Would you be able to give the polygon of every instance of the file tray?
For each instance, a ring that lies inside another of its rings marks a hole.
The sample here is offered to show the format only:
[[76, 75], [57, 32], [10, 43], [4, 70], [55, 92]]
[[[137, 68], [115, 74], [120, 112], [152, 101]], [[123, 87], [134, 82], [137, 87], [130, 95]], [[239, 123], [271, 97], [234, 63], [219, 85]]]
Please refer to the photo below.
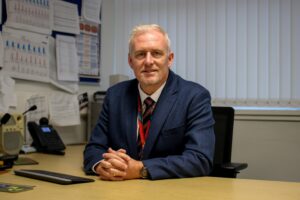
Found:
[[18, 170], [14, 170], [15, 175], [22, 176], [30, 178], [37, 179], [41, 180], [55, 183], [64, 185], [81, 183], [94, 182], [94, 179], [87, 178], [76, 176], [71, 175], [67, 174], [54, 172], [50, 171], [42, 170], [33, 170], [22, 169]]

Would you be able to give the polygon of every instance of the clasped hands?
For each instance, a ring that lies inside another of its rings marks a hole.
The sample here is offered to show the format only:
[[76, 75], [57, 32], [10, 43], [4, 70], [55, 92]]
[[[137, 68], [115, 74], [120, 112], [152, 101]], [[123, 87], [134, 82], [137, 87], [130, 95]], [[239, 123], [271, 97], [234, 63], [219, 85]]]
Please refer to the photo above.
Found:
[[110, 148], [109, 148], [107, 152], [103, 154], [103, 158], [100, 162], [95, 168], [96, 173], [97, 173], [102, 180], [120, 181], [123, 180], [135, 179], [140, 178], [140, 171], [144, 164], [140, 161], [132, 159], [129, 155], [126, 154], [126, 150], [122, 149], [117, 150], [117, 151]]

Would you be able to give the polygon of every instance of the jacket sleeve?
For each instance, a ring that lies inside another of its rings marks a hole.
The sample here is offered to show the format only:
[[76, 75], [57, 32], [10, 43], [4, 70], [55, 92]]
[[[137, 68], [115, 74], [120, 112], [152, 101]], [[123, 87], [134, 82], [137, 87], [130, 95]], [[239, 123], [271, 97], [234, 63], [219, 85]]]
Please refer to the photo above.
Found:
[[84, 153], [84, 170], [86, 174], [94, 174], [92, 167], [98, 162], [103, 159], [102, 154], [106, 152], [108, 148], [108, 135], [107, 137], [108, 131], [108, 112], [109, 108], [108, 104], [108, 93], [105, 98], [103, 106], [101, 112], [97, 121], [96, 125], [93, 130], [90, 138], [88, 143], [85, 148]]

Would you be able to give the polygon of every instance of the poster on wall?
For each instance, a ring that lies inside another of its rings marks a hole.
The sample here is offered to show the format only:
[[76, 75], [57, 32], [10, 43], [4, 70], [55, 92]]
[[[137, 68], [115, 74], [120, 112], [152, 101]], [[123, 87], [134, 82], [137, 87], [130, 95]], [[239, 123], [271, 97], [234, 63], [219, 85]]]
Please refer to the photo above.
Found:
[[79, 58], [79, 76], [81, 77], [99, 80], [100, 74], [100, 69], [99, 65], [100, 61], [99, 35], [99, 31], [100, 25], [98, 24], [89, 22], [82, 20], [80, 24], [80, 34], [76, 36], [76, 40], [77, 54]]
[[52, 24], [52, 11], [53, 13], [52, 5], [52, 1], [48, 0], [39, 1], [31, 0], [22, 1], [18, 0], [10, 0], [6, 2], [6, 9], [7, 15], [6, 26], [13, 28], [25, 30], [45, 34], [51, 34]]
[[46, 35], [37, 34], [13, 29], [5, 28], [2, 34], [4, 50], [3, 63], [3, 70], [11, 76], [15, 78], [45, 82], [49, 82], [49, 66], [48, 43], [48, 36]]
[[82, 10], [81, 8], [82, 17], [86, 20], [95, 23], [100, 24], [100, 15], [101, 5], [102, 1], [100, 0], [84, 0], [82, 6]]

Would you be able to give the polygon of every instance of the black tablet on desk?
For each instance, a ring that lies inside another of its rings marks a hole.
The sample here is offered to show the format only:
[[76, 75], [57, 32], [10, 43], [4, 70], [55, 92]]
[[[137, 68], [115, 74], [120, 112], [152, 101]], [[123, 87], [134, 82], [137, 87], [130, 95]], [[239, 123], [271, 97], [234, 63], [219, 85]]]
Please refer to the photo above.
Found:
[[33, 170], [22, 169], [18, 170], [14, 170], [14, 173], [17, 175], [35, 179], [37, 179], [41, 180], [65, 185], [70, 184], [85, 183], [94, 181], [94, 179], [87, 178], [76, 176], [71, 175], [67, 174], [54, 172], [50, 171], [42, 170]]

